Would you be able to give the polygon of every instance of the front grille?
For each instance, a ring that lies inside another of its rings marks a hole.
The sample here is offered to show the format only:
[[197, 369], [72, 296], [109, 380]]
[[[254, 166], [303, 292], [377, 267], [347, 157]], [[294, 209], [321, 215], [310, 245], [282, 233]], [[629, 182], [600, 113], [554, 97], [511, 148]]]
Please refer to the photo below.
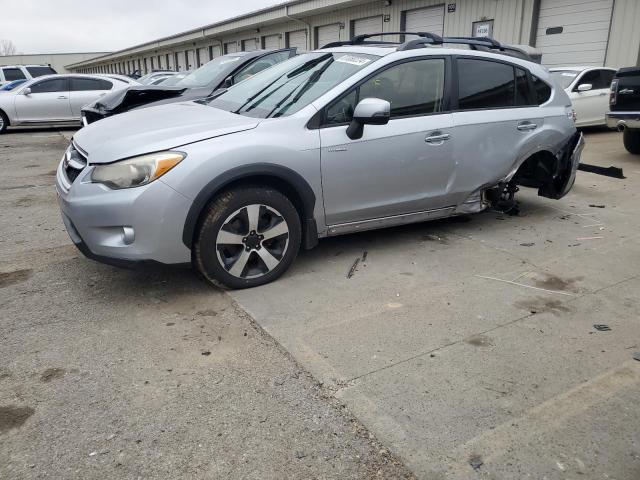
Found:
[[87, 159], [84, 153], [80, 152], [72, 141], [65, 154], [63, 166], [65, 174], [70, 184], [72, 184], [87, 165]]

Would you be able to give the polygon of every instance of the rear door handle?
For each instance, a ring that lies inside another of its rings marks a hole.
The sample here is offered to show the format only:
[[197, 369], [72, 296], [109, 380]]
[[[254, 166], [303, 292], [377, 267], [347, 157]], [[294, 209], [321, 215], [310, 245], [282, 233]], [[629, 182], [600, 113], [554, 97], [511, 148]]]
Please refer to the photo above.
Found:
[[443, 133], [437, 132], [435, 133], [430, 135], [425, 138], [425, 142], [429, 143], [430, 144], [441, 144], [445, 141], [450, 139], [451, 135], [447, 133]]
[[537, 128], [537, 124], [530, 122], [522, 122], [517, 125], [517, 129], [520, 131], [532, 131], [536, 129]]
[[68, 97], [66, 96], [59, 96], [58, 99], [68, 99]]

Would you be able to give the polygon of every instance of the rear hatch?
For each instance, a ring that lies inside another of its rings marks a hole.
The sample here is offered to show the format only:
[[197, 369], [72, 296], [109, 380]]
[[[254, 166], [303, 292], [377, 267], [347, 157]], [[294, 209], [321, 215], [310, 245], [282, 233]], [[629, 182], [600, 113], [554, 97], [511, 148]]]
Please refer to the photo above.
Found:
[[616, 74], [612, 83], [611, 102], [611, 111], [629, 111], [640, 112], [640, 67], [629, 67], [620, 69]]

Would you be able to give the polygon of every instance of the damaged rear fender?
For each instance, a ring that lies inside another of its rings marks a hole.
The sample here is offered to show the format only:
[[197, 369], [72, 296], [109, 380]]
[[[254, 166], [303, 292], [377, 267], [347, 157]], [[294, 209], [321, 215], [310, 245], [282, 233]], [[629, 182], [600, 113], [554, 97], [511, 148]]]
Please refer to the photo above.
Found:
[[585, 143], [582, 133], [576, 131], [554, 152], [547, 150], [540, 150], [527, 157], [519, 166], [510, 180], [510, 182], [524, 187], [537, 188], [539, 196], [555, 199], [559, 199], [565, 196], [571, 189], [575, 181], [576, 172], [580, 163], [580, 158]]

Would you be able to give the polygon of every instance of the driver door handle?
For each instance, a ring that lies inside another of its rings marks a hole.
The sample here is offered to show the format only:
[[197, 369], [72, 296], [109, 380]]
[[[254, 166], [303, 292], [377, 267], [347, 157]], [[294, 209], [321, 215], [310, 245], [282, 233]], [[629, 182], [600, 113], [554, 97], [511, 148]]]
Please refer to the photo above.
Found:
[[58, 99], [68, 99], [68, 97], [66, 96], [59, 96]]
[[517, 125], [517, 129], [520, 131], [532, 131], [536, 129], [537, 128], [537, 124], [531, 122], [525, 121], [523, 122], [522, 122]]
[[425, 142], [429, 143], [430, 144], [441, 144], [445, 141], [450, 139], [451, 135], [447, 133], [445, 133], [435, 132], [425, 138]]

